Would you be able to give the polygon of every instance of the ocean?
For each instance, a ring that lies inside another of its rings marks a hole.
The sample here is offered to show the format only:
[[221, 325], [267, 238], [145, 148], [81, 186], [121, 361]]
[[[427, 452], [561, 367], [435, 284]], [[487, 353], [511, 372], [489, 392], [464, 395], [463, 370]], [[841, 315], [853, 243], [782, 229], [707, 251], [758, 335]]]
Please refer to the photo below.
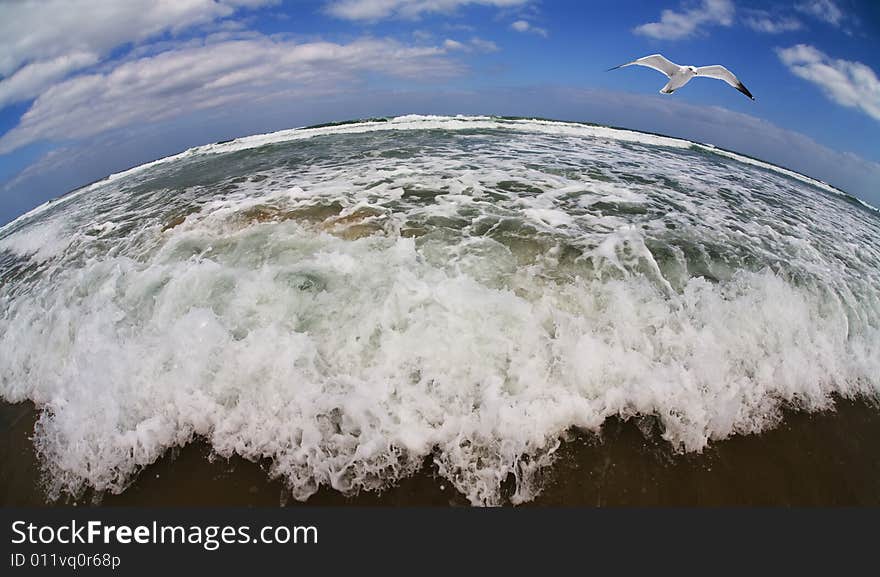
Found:
[[213, 483], [241, 486], [243, 497], [286, 503], [375, 502], [379, 504], [626, 504], [825, 503], [876, 503], [878, 499], [877, 399], [880, 388], [880, 213], [839, 190], [791, 171], [704, 144], [606, 127], [527, 119], [408, 116], [286, 131], [204, 146], [121, 173], [45, 204], [0, 229], [0, 375], [6, 461], [18, 463], [4, 480], [8, 502], [153, 502], [157, 494], [226, 502]]

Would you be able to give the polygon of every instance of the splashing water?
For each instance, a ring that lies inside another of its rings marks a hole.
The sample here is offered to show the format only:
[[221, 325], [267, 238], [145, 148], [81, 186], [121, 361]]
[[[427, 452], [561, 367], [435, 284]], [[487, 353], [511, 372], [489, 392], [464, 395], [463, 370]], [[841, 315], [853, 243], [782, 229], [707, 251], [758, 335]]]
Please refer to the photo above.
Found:
[[533, 498], [565, 430], [576, 427], [597, 431], [609, 416], [655, 415], [667, 440], [681, 451], [699, 451], [711, 440], [758, 432], [777, 423], [783, 406], [815, 411], [833, 405], [833, 395], [876, 397], [880, 383], [880, 214], [828, 186], [779, 168], [691, 142], [594, 126], [487, 118], [402, 117], [390, 120], [275, 133], [202, 147], [109, 178], [41, 207], [0, 230], [0, 396], [11, 402], [32, 399], [41, 411], [34, 438], [53, 498], [90, 489], [119, 492], [166, 451], [204, 436], [219, 455], [269, 460], [297, 499], [306, 499], [324, 484], [344, 492], [381, 489], [418, 470], [426, 458], [474, 504], [500, 504], [502, 482], [514, 476], [514, 503]]

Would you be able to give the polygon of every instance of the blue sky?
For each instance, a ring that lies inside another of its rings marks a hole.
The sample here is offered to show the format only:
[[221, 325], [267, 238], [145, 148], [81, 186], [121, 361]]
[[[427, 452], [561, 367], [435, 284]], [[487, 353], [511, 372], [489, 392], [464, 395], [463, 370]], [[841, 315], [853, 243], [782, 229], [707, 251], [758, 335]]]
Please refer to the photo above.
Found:
[[[148, 0], [43, 0], [0, 3], [0, 224], [49, 199], [115, 171], [206, 142], [331, 120], [413, 113], [530, 115], [610, 124], [710, 142], [783, 165], [824, 180], [880, 206], [880, 2], [865, 0], [787, 0], [769, 3], [744, 0], [591, 0], [180, 0], [165, 3]], [[666, 79], [650, 69], [633, 67], [607, 72], [610, 67], [658, 51], [680, 64], [725, 64], [758, 99], [754, 102], [719, 81], [698, 79], [671, 96], [657, 94]]]

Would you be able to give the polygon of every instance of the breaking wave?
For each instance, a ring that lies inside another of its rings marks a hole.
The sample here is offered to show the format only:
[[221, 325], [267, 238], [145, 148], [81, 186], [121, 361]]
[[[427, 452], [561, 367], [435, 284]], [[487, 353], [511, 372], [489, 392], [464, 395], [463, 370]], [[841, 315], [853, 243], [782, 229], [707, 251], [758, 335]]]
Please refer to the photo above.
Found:
[[832, 406], [834, 396], [876, 398], [880, 385], [880, 220], [826, 185], [767, 164], [676, 139], [593, 126], [487, 118], [403, 117], [391, 120], [275, 133], [199, 148], [122, 173], [40, 208], [0, 229], [0, 395], [9, 402], [33, 400], [41, 411], [34, 438], [52, 498], [92, 490], [118, 492], [167, 451], [202, 436], [221, 455], [268, 461], [297, 499], [306, 499], [324, 484], [347, 493], [385, 488], [420, 468], [426, 459], [474, 504], [499, 505], [505, 480], [515, 479], [514, 503], [531, 499], [540, 491], [539, 472], [550, 464], [565, 432], [573, 427], [598, 431], [609, 416], [655, 415], [668, 442], [681, 451], [701, 451], [711, 440], [759, 432], [778, 423], [783, 406], [814, 411]]

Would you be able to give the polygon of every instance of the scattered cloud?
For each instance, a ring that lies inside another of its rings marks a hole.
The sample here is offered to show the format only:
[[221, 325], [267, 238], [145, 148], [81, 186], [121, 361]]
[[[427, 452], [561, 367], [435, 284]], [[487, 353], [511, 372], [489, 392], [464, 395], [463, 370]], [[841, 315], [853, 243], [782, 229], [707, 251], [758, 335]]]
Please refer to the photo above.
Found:
[[443, 45], [445, 49], [452, 51], [456, 50], [465, 51], [469, 51], [470, 49], [468, 46], [458, 41], [451, 39], [446, 39]]
[[831, 58], [811, 45], [799, 44], [789, 48], [776, 50], [780, 59], [792, 73], [820, 87], [827, 97], [842, 106], [856, 108], [867, 114], [876, 120], [880, 120], [880, 80], [875, 72], [868, 66], [860, 62]]
[[495, 52], [499, 51], [499, 48], [495, 42], [478, 37], [472, 37], [470, 40], [471, 44], [479, 51], [484, 52]]
[[443, 24], [443, 29], [451, 31], [456, 31], [471, 32], [475, 31], [475, 27], [467, 24], [461, 23], [451, 23], [447, 22]]
[[545, 37], [549, 36], [547, 32], [544, 28], [534, 26], [526, 20], [518, 20], [511, 23], [511, 28], [516, 31], [522, 33], [532, 33]]
[[470, 52], [474, 51], [485, 52], [495, 52], [499, 50], [498, 46], [494, 42], [477, 37], [473, 37], [466, 43], [451, 39], [446, 39], [443, 44], [444, 49], [451, 52], [453, 51]]
[[27, 166], [12, 178], [0, 186], [0, 191], [7, 192], [14, 189], [24, 182], [29, 180], [42, 174], [49, 173], [70, 164], [72, 158], [83, 150], [75, 147], [60, 147], [48, 151], [31, 164]]
[[347, 20], [358, 21], [376, 21], [391, 18], [416, 19], [426, 14], [437, 13], [452, 13], [458, 8], [470, 5], [478, 5], [502, 8], [507, 8], [523, 6], [533, 0], [332, 0], [325, 5], [326, 12], [335, 17]]
[[25, 65], [10, 76], [0, 81], [0, 109], [10, 104], [31, 99], [39, 95], [42, 90], [53, 83], [62, 79], [72, 72], [88, 67], [97, 63], [99, 59], [98, 54], [87, 52], [75, 52], [46, 60], [42, 60]]
[[653, 38], [667, 40], [674, 40], [686, 38], [700, 32], [702, 27], [712, 25], [731, 26], [734, 21], [735, 8], [731, 0], [703, 0], [698, 4], [682, 4], [679, 12], [669, 9], [662, 10], [660, 21], [643, 24], [634, 29], [635, 33]]
[[806, 0], [796, 4], [795, 9], [802, 13], [809, 15], [823, 21], [836, 27], [840, 26], [845, 17], [843, 11], [837, 6], [833, 0]]
[[802, 22], [797, 18], [790, 16], [778, 16], [763, 10], [750, 10], [743, 20], [748, 27], [755, 31], [770, 34], [776, 34], [800, 30], [803, 28]]
[[236, 40], [180, 48], [124, 62], [104, 72], [80, 75], [53, 85], [38, 97], [16, 126], [0, 138], [0, 155], [41, 139], [55, 141], [81, 138], [132, 124], [156, 122], [191, 112], [233, 103], [293, 93], [297, 95], [339, 92], [363, 82], [365, 72], [419, 80], [444, 79], [463, 73], [463, 67], [447, 57], [453, 46], [408, 46], [393, 40], [365, 38], [346, 44], [325, 42], [297, 43], [262, 37], [249, 40]]
[[67, 75], [92, 65], [120, 46], [139, 43], [166, 34], [177, 34], [194, 26], [211, 24], [232, 15], [242, 8], [252, 8], [277, 3], [278, 0], [176, 0], [172, 2], [156, 2], [148, 0], [23, 0], [3, 4], [0, 20], [0, 108], [10, 103], [33, 98], [45, 88]]

